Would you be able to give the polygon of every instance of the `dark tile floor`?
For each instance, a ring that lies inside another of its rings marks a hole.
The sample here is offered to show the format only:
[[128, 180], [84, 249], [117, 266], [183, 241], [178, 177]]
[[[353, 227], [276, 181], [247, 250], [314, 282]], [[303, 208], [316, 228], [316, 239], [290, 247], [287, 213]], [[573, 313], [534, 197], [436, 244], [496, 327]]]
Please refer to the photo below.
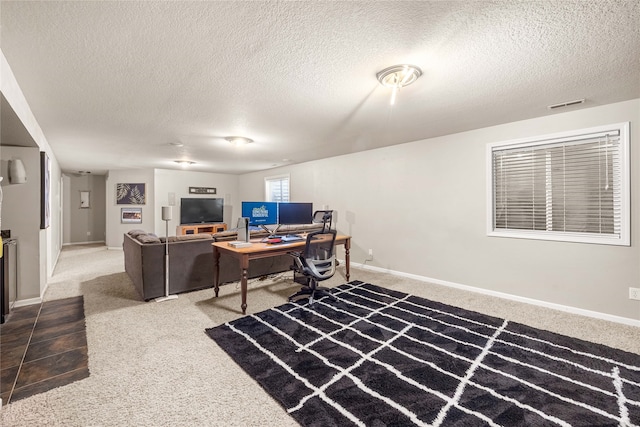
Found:
[[5, 323], [0, 326], [0, 396], [5, 404], [85, 378], [89, 376], [88, 357], [83, 296], [47, 301], [40, 305], [32, 305], [13, 309]]

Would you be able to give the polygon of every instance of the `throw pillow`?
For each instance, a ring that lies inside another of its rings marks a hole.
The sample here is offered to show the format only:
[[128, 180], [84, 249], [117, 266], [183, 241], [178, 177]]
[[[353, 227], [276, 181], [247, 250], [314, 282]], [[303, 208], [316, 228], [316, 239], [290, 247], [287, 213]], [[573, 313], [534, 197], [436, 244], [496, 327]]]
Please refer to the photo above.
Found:
[[146, 231], [138, 229], [133, 229], [135, 230], [131, 230], [126, 233], [130, 235], [130, 236], [135, 238], [140, 235], [147, 234]]

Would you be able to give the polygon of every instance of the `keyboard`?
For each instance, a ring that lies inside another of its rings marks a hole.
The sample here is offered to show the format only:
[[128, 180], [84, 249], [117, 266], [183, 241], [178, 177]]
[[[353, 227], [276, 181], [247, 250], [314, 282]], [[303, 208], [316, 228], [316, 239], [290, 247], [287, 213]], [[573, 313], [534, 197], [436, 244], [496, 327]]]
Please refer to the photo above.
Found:
[[[296, 234], [289, 234], [287, 235], [271, 235], [266, 237], [261, 240], [261, 242], [266, 243], [288, 243], [307, 240], [306, 238], [300, 235]], [[273, 241], [276, 240], [276, 242]]]
[[291, 235], [287, 235], [281, 236], [282, 241], [285, 242], [290, 242], [301, 241], [305, 239], [301, 236], [296, 234], [289, 234]]

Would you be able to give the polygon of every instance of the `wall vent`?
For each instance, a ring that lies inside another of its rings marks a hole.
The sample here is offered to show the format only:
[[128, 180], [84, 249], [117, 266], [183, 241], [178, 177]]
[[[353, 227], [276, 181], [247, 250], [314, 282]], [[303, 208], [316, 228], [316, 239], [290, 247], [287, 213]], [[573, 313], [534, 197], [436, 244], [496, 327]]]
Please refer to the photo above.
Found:
[[556, 104], [552, 105], [549, 105], [547, 108], [551, 110], [575, 105], [582, 104], [585, 102], [585, 99], [580, 99], [578, 100], [570, 101]]

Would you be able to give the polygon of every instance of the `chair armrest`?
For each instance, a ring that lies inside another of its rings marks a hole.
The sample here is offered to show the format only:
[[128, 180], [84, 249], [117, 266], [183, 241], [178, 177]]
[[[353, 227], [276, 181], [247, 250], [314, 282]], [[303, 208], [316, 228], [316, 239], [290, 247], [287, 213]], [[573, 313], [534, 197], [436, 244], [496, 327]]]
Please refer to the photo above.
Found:
[[293, 259], [295, 263], [296, 270], [301, 271], [303, 270], [303, 265], [301, 259], [301, 252], [292, 251], [287, 253], [287, 255], [291, 256]]

